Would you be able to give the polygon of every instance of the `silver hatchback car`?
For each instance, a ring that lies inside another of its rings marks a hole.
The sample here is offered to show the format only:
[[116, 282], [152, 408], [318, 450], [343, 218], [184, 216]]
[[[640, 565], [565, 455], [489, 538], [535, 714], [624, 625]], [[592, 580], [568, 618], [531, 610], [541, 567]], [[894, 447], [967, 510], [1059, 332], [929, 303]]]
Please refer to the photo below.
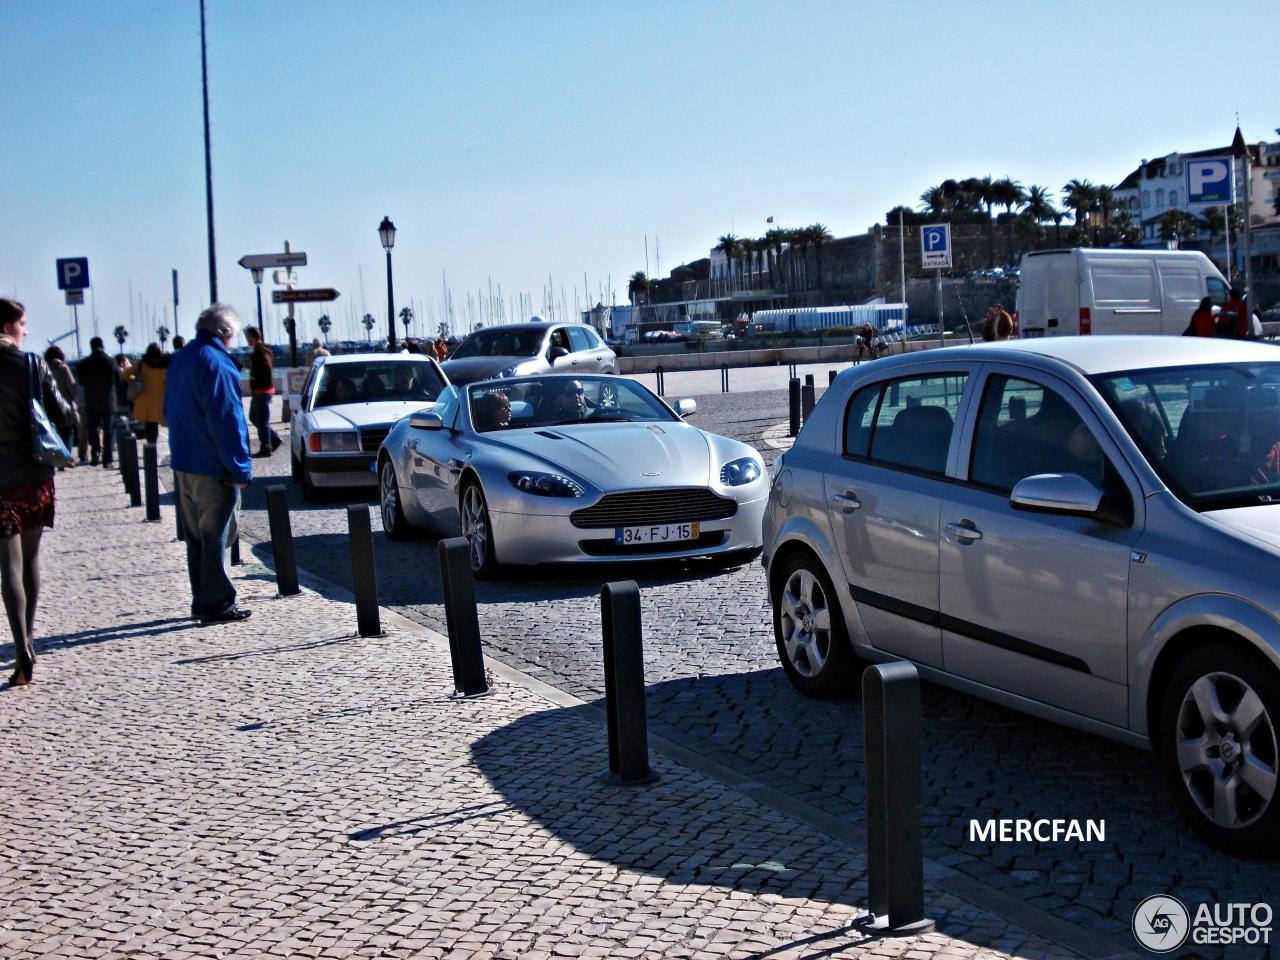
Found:
[[1222, 848], [1256, 857], [1280, 851], [1277, 741], [1280, 734], [1280, 352], [1264, 344], [1194, 338], [1106, 336], [1019, 341], [906, 355], [847, 370], [824, 395], [791, 449], [775, 461], [764, 523], [765, 562], [779, 656], [793, 684], [810, 695], [834, 695], [850, 689], [859, 659], [908, 658], [926, 678], [1072, 727], [1153, 749], [1178, 804], [1201, 835]]

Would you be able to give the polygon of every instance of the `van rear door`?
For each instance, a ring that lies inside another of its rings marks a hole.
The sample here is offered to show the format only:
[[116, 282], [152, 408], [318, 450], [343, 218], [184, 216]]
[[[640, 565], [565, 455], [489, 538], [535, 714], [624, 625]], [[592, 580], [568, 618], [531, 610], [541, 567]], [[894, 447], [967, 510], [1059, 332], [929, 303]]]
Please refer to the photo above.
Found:
[[1087, 258], [1085, 275], [1082, 279], [1081, 320], [1086, 307], [1090, 308], [1091, 332], [1096, 335], [1131, 334], [1158, 334], [1162, 332], [1162, 304], [1157, 272], [1154, 258], [1147, 256]]

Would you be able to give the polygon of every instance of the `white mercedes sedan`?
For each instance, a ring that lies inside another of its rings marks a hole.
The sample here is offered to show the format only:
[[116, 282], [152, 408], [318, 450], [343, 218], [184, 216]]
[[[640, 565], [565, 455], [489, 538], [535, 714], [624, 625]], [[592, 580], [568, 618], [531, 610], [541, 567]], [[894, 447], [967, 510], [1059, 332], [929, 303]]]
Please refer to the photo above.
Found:
[[303, 498], [311, 502], [322, 488], [365, 487], [377, 484], [376, 459], [381, 443], [399, 419], [436, 401], [448, 382], [436, 361], [423, 355], [367, 353], [320, 358], [316, 361], [301, 392], [300, 403], [291, 418], [291, 476], [301, 486]]

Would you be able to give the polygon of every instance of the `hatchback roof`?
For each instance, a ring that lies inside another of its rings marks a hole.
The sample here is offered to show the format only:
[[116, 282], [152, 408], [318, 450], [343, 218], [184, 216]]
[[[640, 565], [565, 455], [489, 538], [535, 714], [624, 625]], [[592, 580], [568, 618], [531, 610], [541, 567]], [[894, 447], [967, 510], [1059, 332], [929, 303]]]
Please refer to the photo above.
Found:
[[1128, 370], [1221, 363], [1280, 361], [1280, 354], [1274, 346], [1257, 342], [1211, 338], [1135, 335], [1131, 336], [1077, 336], [1034, 338], [994, 342], [954, 348], [958, 350], [992, 352], [997, 359], [1000, 354], [1026, 354], [1055, 358], [1074, 366], [1087, 375], [1100, 374]]

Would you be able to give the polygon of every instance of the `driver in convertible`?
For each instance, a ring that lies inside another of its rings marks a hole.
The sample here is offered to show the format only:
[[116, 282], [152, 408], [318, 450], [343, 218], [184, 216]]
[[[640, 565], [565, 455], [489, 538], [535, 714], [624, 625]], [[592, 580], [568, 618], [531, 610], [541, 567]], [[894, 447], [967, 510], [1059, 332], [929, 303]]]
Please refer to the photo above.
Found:
[[557, 422], [570, 422], [584, 419], [588, 414], [588, 407], [582, 382], [576, 379], [552, 380], [548, 385], [549, 393], [546, 416], [551, 420]]

